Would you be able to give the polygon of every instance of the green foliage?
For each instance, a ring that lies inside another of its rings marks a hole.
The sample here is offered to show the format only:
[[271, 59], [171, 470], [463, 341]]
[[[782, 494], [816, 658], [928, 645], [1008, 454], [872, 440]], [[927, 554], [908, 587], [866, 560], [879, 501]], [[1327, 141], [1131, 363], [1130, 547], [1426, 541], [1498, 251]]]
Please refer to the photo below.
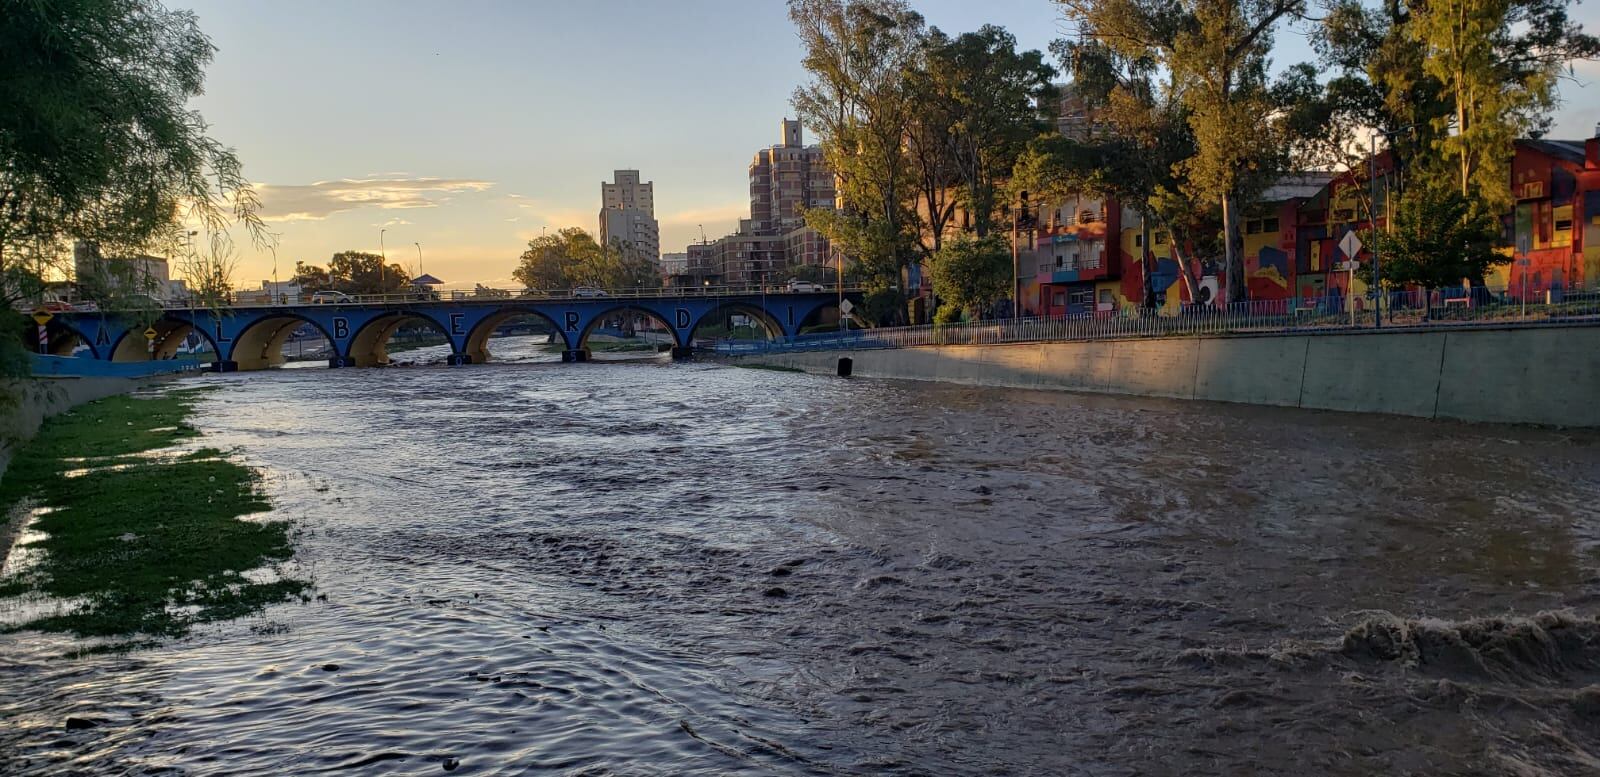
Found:
[[1346, 168], [1358, 163], [1361, 154], [1349, 152], [1352, 142], [1368, 139], [1359, 128], [1408, 129], [1387, 139], [1406, 180], [1425, 180], [1443, 176], [1453, 179], [1457, 188], [1484, 208], [1498, 213], [1510, 206], [1510, 147], [1515, 138], [1548, 130], [1556, 80], [1576, 60], [1600, 57], [1600, 41], [1569, 20], [1567, 0], [1443, 0], [1426, 3], [1387, 3], [1369, 7], [1354, 0], [1341, 0], [1331, 6], [1313, 39], [1325, 63], [1340, 73], [1328, 83], [1329, 126], [1343, 129], [1329, 144], [1345, 146], [1347, 158], [1338, 160]]
[[[922, 55], [908, 75], [913, 107], [911, 137], [931, 136], [926, 155], [913, 157], [913, 166], [924, 181], [952, 178], [960, 194], [958, 202], [971, 217], [971, 231], [982, 238], [994, 227], [1000, 189], [1027, 143], [1050, 128], [1045, 119], [1057, 93], [1051, 82], [1056, 73], [1039, 51], [1018, 52], [1016, 38], [1002, 28], [987, 24], [977, 31], [951, 38], [935, 28], [921, 41]], [[924, 132], [916, 130], [924, 116], [933, 124]], [[931, 171], [920, 170], [921, 163], [934, 165]]]
[[1441, 183], [1429, 186], [1414, 186], [1399, 199], [1392, 228], [1387, 231], [1368, 232], [1362, 238], [1379, 251], [1383, 282], [1392, 286], [1415, 284], [1428, 289], [1459, 285], [1466, 278], [1477, 286], [1492, 267], [1506, 263], [1510, 257], [1495, 250], [1501, 239], [1500, 221], [1480, 203]]
[[789, 12], [805, 52], [802, 62], [811, 79], [795, 91], [793, 101], [803, 121], [819, 136], [826, 161], [835, 174], [843, 212], [809, 211], [806, 221], [857, 262], [868, 286], [881, 291], [899, 286], [911, 256], [915, 238], [915, 213], [910, 207], [914, 190], [904, 146], [907, 129], [917, 109], [905, 74], [919, 58], [924, 34], [923, 19], [902, 0], [789, 0]]
[[944, 325], [963, 323], [966, 313], [963, 308], [947, 303], [941, 305], [934, 315], [934, 323]]
[[393, 263], [385, 264], [381, 255], [356, 251], [343, 251], [333, 255], [327, 268], [297, 262], [294, 280], [307, 293], [323, 290], [339, 291], [349, 294], [394, 294], [412, 291], [410, 274], [400, 265]]
[[[39, 563], [0, 581], [0, 596], [36, 591], [58, 599], [82, 598], [62, 614], [48, 615], [9, 627], [64, 631], [86, 636], [183, 635], [193, 624], [242, 616], [301, 592], [305, 584], [293, 580], [253, 581], [242, 573], [288, 559], [291, 553], [287, 525], [240, 518], [270, 508], [257, 490], [258, 474], [209, 449], [163, 458], [138, 455], [197, 435], [185, 420], [195, 392], [174, 392], [155, 398], [113, 397], [48, 420], [38, 436], [21, 450], [0, 486], [0, 505], [31, 497], [54, 509], [38, 518], [35, 526], [48, 536], [34, 545], [44, 552]], [[68, 478], [70, 469], [87, 471]]]
[[628, 288], [654, 288], [660, 286], [660, 277], [653, 262], [617, 245], [601, 246], [587, 230], [574, 226], [530, 240], [511, 276], [528, 288], [556, 291], [585, 286], [605, 289]]
[[948, 308], [970, 312], [974, 317], [1000, 300], [1009, 298], [1013, 271], [1010, 248], [1006, 241], [996, 236], [981, 237], [962, 235], [947, 242], [934, 259], [931, 270], [934, 293], [943, 300], [942, 313]]
[[118, 255], [181, 243], [183, 220], [198, 222], [216, 244], [226, 242], [228, 222], [241, 221], [259, 243], [267, 236], [256, 214], [258, 202], [232, 151], [206, 135], [207, 124], [188, 102], [202, 92], [203, 70], [215, 51], [189, 11], [169, 11], [153, 0], [72, 0], [68, 2], [5, 1], [0, 31], [0, 159], [0, 301], [8, 304], [22, 298], [13, 268], [20, 264], [39, 276], [65, 274], [68, 242], [83, 239]]
[[1305, 0], [1057, 0], [1067, 20], [1076, 26], [1080, 39], [1057, 46], [1083, 77], [1089, 91], [1112, 98], [1100, 103], [1182, 115], [1192, 135], [1193, 152], [1175, 163], [1177, 191], [1191, 201], [1186, 210], [1200, 212], [1202, 202], [1219, 209], [1222, 219], [1228, 301], [1242, 300], [1247, 290], [1244, 276], [1241, 208], [1281, 173], [1288, 161], [1286, 150], [1296, 142], [1278, 99], [1286, 90], [1274, 90], [1267, 77], [1274, 30], [1281, 20], [1303, 13]]

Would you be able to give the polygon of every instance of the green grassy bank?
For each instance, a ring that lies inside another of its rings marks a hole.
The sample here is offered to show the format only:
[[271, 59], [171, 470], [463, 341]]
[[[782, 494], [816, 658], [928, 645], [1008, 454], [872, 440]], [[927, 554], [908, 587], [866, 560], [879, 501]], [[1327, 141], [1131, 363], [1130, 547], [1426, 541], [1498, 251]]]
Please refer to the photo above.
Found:
[[196, 624], [246, 615], [270, 603], [301, 595], [306, 584], [274, 574], [249, 573], [291, 558], [289, 525], [248, 516], [269, 510], [256, 473], [215, 449], [163, 450], [200, 434], [185, 421], [200, 390], [191, 389], [147, 397], [118, 396], [90, 403], [46, 421], [36, 438], [19, 451], [0, 484], [0, 507], [15, 520], [28, 511], [40, 513], [29, 528], [46, 535], [26, 546], [39, 555], [0, 576], [0, 598], [38, 594], [70, 602], [69, 607], [3, 628], [67, 632], [80, 636], [142, 639], [181, 636]]

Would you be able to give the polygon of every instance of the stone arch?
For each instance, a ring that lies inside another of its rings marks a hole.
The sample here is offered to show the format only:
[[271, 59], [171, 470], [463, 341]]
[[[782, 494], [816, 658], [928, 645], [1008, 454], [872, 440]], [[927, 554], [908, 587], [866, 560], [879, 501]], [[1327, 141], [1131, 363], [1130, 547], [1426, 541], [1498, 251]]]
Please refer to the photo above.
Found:
[[262, 317], [246, 325], [234, 338], [231, 351], [225, 358], [231, 363], [230, 368], [244, 371], [264, 369], [282, 365], [287, 360], [283, 353], [283, 346], [291, 335], [304, 324], [311, 324], [327, 341], [333, 356], [337, 358], [337, 345], [330, 333], [320, 323], [299, 314], [283, 311]]
[[[117, 362], [147, 361], [153, 359], [170, 359], [175, 357], [178, 349], [190, 333], [197, 333], [209, 342], [218, 359], [224, 358], [213, 335], [191, 321], [174, 317], [162, 317], [146, 324], [137, 323], [122, 331], [108, 348], [109, 360]], [[158, 333], [153, 340], [145, 338], [144, 333], [147, 329], [154, 329]]]
[[447, 327], [432, 317], [420, 312], [407, 310], [385, 313], [369, 320], [352, 333], [345, 355], [349, 364], [359, 367], [385, 366], [391, 363], [385, 346], [391, 336], [406, 322], [419, 321], [437, 330], [450, 343], [453, 355], [459, 355], [454, 338], [451, 338]]
[[573, 346], [558, 322], [549, 315], [533, 307], [514, 306], [501, 309], [485, 317], [468, 333], [462, 353], [467, 363], [479, 364], [488, 362], [492, 356], [488, 349], [488, 341], [496, 329], [510, 320], [521, 317], [536, 317], [548, 323], [561, 338], [564, 350], [571, 350]]
[[740, 313], [751, 317], [758, 321], [767, 332], [769, 340], [779, 340], [785, 338], [788, 334], [777, 318], [769, 311], [756, 304], [745, 302], [725, 302], [708, 310], [697, 319], [684, 335], [685, 344], [694, 345], [695, 336], [703, 326], [713, 325], [732, 313]]
[[635, 313], [653, 320], [662, 326], [672, 337], [672, 347], [676, 348], [682, 346], [681, 335], [668, 318], [660, 312], [643, 305], [631, 304], [619, 304], [604, 310], [592, 317], [584, 328], [570, 344], [573, 349], [579, 351], [587, 351], [589, 338], [609, 320], [620, 315], [624, 316]]
[[[92, 358], [101, 358], [100, 350], [95, 346], [93, 340], [78, 327], [63, 320], [61, 316], [55, 316], [46, 325], [47, 344], [45, 349], [50, 356], [71, 357], [79, 344], [86, 346]], [[21, 338], [27, 351], [38, 352], [37, 326], [30, 322], [22, 329]]]

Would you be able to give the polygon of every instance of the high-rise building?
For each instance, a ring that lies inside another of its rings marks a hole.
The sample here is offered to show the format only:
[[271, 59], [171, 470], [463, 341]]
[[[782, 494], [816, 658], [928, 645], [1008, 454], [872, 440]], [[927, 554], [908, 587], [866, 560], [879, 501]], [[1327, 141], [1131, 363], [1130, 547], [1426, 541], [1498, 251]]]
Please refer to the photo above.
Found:
[[653, 214], [653, 182], [641, 182], [639, 170], [615, 170], [613, 182], [602, 182], [602, 207], [599, 213], [599, 231], [601, 244], [614, 244], [656, 263], [660, 260], [659, 224]]
[[785, 118], [782, 123], [782, 143], [757, 151], [749, 167], [751, 207], [751, 221], [756, 234], [765, 235], [786, 233], [804, 225], [804, 210], [810, 208], [834, 208], [836, 192], [834, 174], [827, 166], [820, 146], [803, 146], [800, 121]]
[[821, 147], [803, 145], [801, 122], [784, 118], [781, 127], [782, 135], [780, 143], [757, 150], [749, 166], [751, 218], [741, 220], [738, 231], [712, 242], [689, 246], [686, 271], [674, 281], [688, 285], [758, 285], [784, 282], [784, 270], [799, 265], [829, 265], [836, 260], [825, 237], [805, 225], [805, 210], [836, 208], [836, 179], [826, 164]]

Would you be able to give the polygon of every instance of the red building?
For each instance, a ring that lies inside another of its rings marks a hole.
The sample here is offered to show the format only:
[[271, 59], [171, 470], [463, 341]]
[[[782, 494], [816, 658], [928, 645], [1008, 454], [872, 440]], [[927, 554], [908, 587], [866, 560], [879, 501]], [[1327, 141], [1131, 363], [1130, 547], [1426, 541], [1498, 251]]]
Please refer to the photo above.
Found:
[[1600, 288], [1600, 137], [1579, 141], [1545, 140], [1518, 140], [1512, 167], [1512, 190], [1516, 203], [1511, 221], [1514, 262], [1504, 270], [1504, 285], [1513, 296], [1521, 296], [1525, 288], [1531, 296], [1543, 297], [1546, 292], [1582, 288]]

